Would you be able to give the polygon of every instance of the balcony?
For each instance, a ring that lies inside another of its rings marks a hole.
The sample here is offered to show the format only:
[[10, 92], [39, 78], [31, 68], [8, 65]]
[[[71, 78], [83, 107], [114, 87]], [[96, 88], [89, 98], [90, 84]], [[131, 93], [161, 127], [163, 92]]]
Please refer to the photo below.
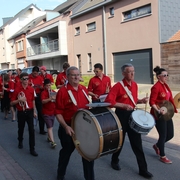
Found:
[[32, 56], [44, 54], [52, 52], [59, 51], [59, 39], [55, 39], [55, 40], [50, 41], [47, 43], [40, 44], [27, 48], [27, 57], [31, 57]]

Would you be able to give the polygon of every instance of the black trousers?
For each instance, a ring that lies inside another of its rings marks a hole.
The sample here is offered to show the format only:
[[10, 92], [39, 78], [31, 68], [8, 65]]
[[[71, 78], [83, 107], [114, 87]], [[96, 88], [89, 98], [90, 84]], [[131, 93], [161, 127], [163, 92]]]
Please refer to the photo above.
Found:
[[156, 144], [160, 151], [160, 156], [165, 156], [165, 150], [164, 152], [165, 142], [166, 142], [173, 138], [174, 134], [174, 130], [173, 123], [172, 119], [171, 119], [167, 121], [163, 120], [156, 120], [156, 128], [159, 135], [159, 138], [157, 144]]
[[141, 134], [136, 133], [129, 125], [129, 120], [130, 116], [133, 111], [129, 111], [123, 110], [117, 108], [115, 111], [115, 112], [119, 119], [121, 123], [123, 132], [123, 139], [122, 146], [119, 151], [118, 151], [112, 155], [112, 160], [114, 163], [118, 163], [119, 162], [119, 158], [118, 158], [123, 147], [125, 136], [127, 132], [129, 138], [132, 149], [136, 157], [139, 169], [141, 172], [147, 171], [147, 165], [144, 154], [142, 146], [142, 143]]
[[18, 138], [19, 142], [22, 142], [23, 140], [23, 136], [24, 132], [25, 122], [27, 122], [29, 134], [29, 143], [30, 151], [33, 151], [35, 146], [35, 137], [34, 130], [33, 117], [34, 113], [33, 110], [28, 110], [30, 111], [19, 111], [17, 112], [18, 124]]
[[37, 94], [37, 97], [35, 99], [35, 103], [37, 111], [38, 116], [39, 126], [40, 134], [42, 132], [43, 134], [44, 131], [45, 123], [42, 112], [42, 103], [41, 99], [40, 94]]
[[[58, 169], [57, 172], [58, 176], [64, 176], [66, 173], [66, 169], [69, 162], [70, 157], [75, 148], [73, 141], [71, 136], [67, 135], [64, 128], [60, 126], [59, 127], [58, 134], [62, 147], [62, 148], [59, 153]], [[90, 162], [83, 158], [82, 158], [84, 174], [84, 178], [87, 180], [94, 180], [94, 161], [90, 161]]]

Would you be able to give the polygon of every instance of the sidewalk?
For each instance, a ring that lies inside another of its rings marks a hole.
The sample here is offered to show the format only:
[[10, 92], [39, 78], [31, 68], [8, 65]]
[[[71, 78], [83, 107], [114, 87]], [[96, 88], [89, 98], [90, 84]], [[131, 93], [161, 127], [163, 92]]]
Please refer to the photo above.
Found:
[[14, 161], [4, 149], [0, 146], [0, 180], [32, 180], [30, 176], [20, 167], [18, 163]]

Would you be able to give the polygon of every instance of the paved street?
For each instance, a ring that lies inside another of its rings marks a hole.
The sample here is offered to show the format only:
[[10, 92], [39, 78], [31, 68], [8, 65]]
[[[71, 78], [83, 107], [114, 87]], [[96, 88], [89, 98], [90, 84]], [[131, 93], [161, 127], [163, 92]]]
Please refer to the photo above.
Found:
[[[36, 157], [31, 156], [29, 152], [28, 137], [27, 125], [25, 129], [24, 140], [24, 149], [18, 149], [17, 132], [17, 122], [11, 122], [10, 114], [8, 120], [4, 120], [4, 115], [0, 113], [0, 159], [0, 180], [56, 180], [56, 176], [57, 164], [59, 153], [59, 149], [61, 148], [59, 140], [57, 135], [58, 123], [55, 123], [54, 132], [55, 140], [57, 143], [56, 149], [51, 149], [49, 144], [46, 140], [47, 136], [39, 134], [38, 127], [35, 127], [36, 141], [36, 150], [40, 156]], [[164, 164], [158, 160], [158, 158], [155, 154], [154, 149], [153, 151], [152, 146], [156, 141], [157, 137], [157, 133], [154, 127], [148, 135], [143, 135], [143, 141], [144, 153], [145, 153], [149, 171], [154, 175], [153, 180], [179, 180], [180, 178], [179, 163], [180, 165], [180, 113], [174, 115], [174, 121], [175, 135], [173, 139], [167, 143], [165, 151], [168, 158], [172, 160], [174, 164]], [[145, 179], [138, 175], [138, 170], [136, 160], [131, 148], [127, 137], [120, 158], [121, 171], [117, 171], [113, 170], [110, 166], [110, 161], [111, 155], [106, 155], [101, 157], [95, 161], [95, 174], [96, 180], [138, 180]], [[66, 180], [84, 180], [83, 175], [81, 159], [80, 155], [75, 150], [72, 156], [68, 167], [66, 176]], [[143, 96], [143, 92], [139, 93]]]

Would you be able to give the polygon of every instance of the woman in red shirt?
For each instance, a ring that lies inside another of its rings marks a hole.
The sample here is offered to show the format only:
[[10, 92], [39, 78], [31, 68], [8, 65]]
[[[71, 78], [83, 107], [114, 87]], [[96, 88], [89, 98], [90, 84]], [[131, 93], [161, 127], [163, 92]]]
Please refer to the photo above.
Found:
[[157, 105], [164, 100], [170, 101], [174, 107], [174, 112], [177, 112], [177, 110], [174, 104], [172, 93], [169, 87], [166, 82], [168, 77], [168, 74], [166, 70], [157, 66], [158, 67], [154, 68], [154, 72], [156, 73], [156, 78], [157, 76], [158, 81], [151, 89], [150, 101], [149, 101], [151, 108], [151, 113], [154, 117], [156, 121], [156, 128], [159, 135], [159, 138], [156, 144], [153, 145], [153, 147], [157, 155], [160, 156], [160, 160], [161, 162], [169, 164], [173, 162], [172, 161], [168, 159], [165, 155], [164, 149], [165, 145], [166, 142], [173, 138], [174, 134], [173, 124], [172, 119], [170, 119], [167, 121], [158, 118], [156, 114], [164, 114], [163, 110], [158, 107]]

